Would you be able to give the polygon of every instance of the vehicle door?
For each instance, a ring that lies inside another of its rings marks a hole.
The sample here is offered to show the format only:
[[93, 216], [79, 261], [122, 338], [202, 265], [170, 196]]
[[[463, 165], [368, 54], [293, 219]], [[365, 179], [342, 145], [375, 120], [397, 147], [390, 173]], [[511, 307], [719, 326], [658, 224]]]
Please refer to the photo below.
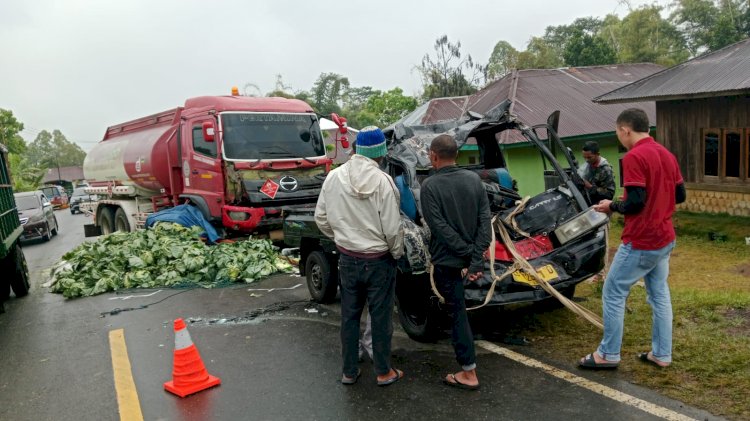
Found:
[[216, 124], [213, 116], [201, 116], [189, 120], [185, 126], [187, 130], [185, 138], [189, 140], [186, 146], [187, 154], [183, 154], [183, 170], [186, 181], [185, 192], [195, 194], [204, 198], [212, 216], [220, 217], [224, 191], [218, 136], [212, 141], [205, 140], [203, 133], [203, 122], [210, 122]]

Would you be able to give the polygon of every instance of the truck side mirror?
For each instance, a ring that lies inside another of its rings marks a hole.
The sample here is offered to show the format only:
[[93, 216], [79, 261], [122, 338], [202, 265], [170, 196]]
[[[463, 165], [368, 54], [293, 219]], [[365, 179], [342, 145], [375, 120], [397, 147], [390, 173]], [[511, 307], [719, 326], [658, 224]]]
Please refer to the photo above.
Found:
[[204, 141], [209, 142], [214, 142], [215, 138], [215, 127], [213, 122], [211, 121], [206, 121], [202, 123], [202, 132]]

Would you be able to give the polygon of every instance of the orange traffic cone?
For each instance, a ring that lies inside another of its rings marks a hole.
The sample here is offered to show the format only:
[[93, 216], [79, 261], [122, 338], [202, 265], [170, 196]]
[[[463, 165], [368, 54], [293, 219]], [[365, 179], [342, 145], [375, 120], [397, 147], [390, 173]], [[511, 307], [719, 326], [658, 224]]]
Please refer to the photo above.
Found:
[[219, 378], [209, 375], [199, 354], [198, 350], [192, 341], [183, 319], [179, 318], [174, 321], [175, 341], [175, 346], [173, 368], [173, 380], [164, 383], [164, 389], [180, 397], [186, 396], [220, 384], [221, 380]]

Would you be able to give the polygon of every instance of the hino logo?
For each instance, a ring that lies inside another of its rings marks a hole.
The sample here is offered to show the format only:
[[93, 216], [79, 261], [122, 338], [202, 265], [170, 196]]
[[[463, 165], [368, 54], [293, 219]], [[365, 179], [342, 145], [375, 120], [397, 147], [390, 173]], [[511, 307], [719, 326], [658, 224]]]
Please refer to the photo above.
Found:
[[279, 181], [280, 188], [285, 191], [287, 191], [291, 192], [297, 190], [298, 186], [298, 181], [294, 178], [290, 176], [286, 175], [288, 176], [283, 176]]

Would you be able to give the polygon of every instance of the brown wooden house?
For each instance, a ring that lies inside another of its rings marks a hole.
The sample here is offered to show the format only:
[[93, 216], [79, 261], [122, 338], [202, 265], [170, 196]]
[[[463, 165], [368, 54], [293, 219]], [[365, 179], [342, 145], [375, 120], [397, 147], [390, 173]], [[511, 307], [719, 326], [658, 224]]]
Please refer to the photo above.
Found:
[[644, 78], [594, 99], [598, 103], [621, 103], [651, 101], [656, 101], [656, 138], [677, 156], [688, 190], [688, 201], [680, 207], [692, 211], [750, 216], [750, 42], [749, 38]]

